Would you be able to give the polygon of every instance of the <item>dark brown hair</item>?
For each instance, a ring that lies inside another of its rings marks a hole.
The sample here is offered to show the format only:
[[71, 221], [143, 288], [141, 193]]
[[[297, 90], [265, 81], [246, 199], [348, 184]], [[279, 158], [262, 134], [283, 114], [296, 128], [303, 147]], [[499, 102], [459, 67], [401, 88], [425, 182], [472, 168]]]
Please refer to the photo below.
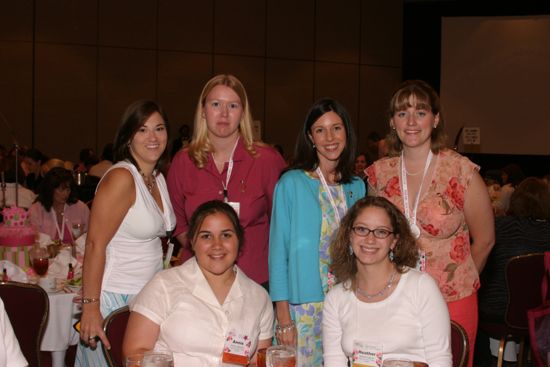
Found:
[[45, 209], [49, 212], [53, 204], [54, 189], [64, 185], [70, 189], [70, 193], [66, 204], [75, 204], [78, 200], [76, 186], [72, 173], [67, 169], [60, 167], [55, 167], [47, 172], [40, 184], [39, 192], [35, 202], [40, 202]]
[[528, 218], [535, 219], [550, 220], [550, 189], [542, 180], [535, 177], [530, 177], [523, 180], [516, 188], [511, 196], [508, 214], [520, 218]]
[[355, 289], [355, 275], [357, 272], [357, 265], [355, 256], [349, 251], [352, 228], [357, 217], [361, 214], [363, 210], [369, 207], [377, 207], [383, 209], [390, 219], [392, 230], [397, 240], [394, 250], [394, 262], [398, 272], [403, 273], [407, 267], [414, 267], [418, 259], [418, 251], [416, 243], [410, 231], [408, 221], [399, 209], [387, 199], [382, 197], [366, 196], [355, 203], [342, 220], [335, 239], [332, 243], [330, 249], [330, 253], [332, 261], [331, 270], [336, 277], [338, 282], [344, 282], [351, 281], [351, 287]]

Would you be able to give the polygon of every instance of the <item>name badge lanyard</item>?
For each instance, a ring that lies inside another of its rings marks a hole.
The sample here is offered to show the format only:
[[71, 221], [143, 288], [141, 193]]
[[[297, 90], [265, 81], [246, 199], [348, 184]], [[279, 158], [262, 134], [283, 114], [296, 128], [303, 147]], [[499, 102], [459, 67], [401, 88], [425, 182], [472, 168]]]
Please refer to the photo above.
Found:
[[226, 176], [226, 180], [225, 183], [222, 179], [224, 202], [228, 203], [229, 202], [228, 195], [228, 187], [230, 180], [234, 163], [233, 158], [234, 153], [235, 151], [240, 137], [238, 137], [236, 141], [230, 156], [228, 163], [228, 167]]
[[[318, 166], [316, 169], [317, 176], [318, 175], [322, 185], [327, 194], [329, 200], [331, 205], [333, 208], [338, 225], [340, 224], [341, 218], [339, 211], [331, 191], [323, 174], [320, 168]], [[342, 201], [345, 211], [347, 211], [347, 204], [345, 198]]]
[[408, 220], [410, 228], [412, 233], [415, 238], [419, 238], [421, 233], [420, 232], [420, 228], [416, 225], [417, 210], [419, 203], [419, 199], [421, 194], [424, 181], [427, 172], [433, 156], [433, 154], [430, 149], [428, 156], [426, 160], [421, 182], [417, 193], [412, 211], [412, 213], [410, 212], [409, 203], [408, 186], [407, 179], [407, 175], [404, 162], [403, 152], [401, 152], [401, 171], [402, 185], [404, 208], [404, 214]]
[[51, 210], [51, 214], [54, 220], [55, 226], [56, 224], [56, 229], [58, 236], [59, 240], [62, 242], [64, 241], [65, 221], [66, 221], [65, 216], [65, 210], [66, 204], [64, 205], [62, 216], [62, 224], [60, 229], [55, 211], [56, 210]]

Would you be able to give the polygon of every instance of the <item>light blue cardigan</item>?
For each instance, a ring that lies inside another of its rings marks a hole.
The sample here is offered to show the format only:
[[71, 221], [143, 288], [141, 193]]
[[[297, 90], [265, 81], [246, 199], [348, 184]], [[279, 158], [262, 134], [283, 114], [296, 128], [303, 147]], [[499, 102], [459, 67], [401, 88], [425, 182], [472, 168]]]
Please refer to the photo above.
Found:
[[[288, 300], [292, 304], [299, 304], [324, 301], [319, 269], [319, 244], [321, 228], [321, 210], [319, 202], [319, 180], [307, 176], [303, 170], [290, 170], [284, 174], [278, 182], [275, 188], [270, 228], [269, 247], [269, 288], [272, 301]], [[355, 176], [350, 184], [343, 184], [348, 208], [352, 206], [357, 200], [365, 196], [365, 183], [359, 178]]]

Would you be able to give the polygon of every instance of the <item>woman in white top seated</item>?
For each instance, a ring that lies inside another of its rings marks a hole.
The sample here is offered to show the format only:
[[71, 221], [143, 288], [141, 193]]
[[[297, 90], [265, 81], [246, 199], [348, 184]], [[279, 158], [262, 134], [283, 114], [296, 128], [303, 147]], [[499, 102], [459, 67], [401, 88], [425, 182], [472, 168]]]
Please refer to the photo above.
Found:
[[323, 323], [323, 343], [325, 367], [345, 366], [348, 360], [355, 364], [376, 365], [376, 361], [391, 358], [400, 358], [426, 363], [431, 367], [443, 366], [450, 367], [452, 363], [450, 344], [450, 320], [446, 304], [435, 281], [427, 274], [413, 269], [418, 259], [418, 251], [405, 217], [392, 203], [381, 197], [365, 197], [355, 203], [343, 219], [336, 238], [331, 247], [332, 269], [339, 283], [329, 292], [325, 300]]
[[182, 265], [159, 273], [144, 287], [131, 304], [131, 313], [123, 344], [123, 351], [126, 356], [151, 350], [160, 351], [169, 351], [173, 353], [175, 366], [219, 366], [223, 363], [242, 364], [255, 363], [257, 349], [271, 345], [274, 320], [272, 302], [264, 289], [245, 275], [235, 263], [243, 241], [243, 231], [236, 213], [229, 205], [220, 201], [210, 201], [199, 206], [192, 216], [187, 234], [187, 238], [195, 255]]

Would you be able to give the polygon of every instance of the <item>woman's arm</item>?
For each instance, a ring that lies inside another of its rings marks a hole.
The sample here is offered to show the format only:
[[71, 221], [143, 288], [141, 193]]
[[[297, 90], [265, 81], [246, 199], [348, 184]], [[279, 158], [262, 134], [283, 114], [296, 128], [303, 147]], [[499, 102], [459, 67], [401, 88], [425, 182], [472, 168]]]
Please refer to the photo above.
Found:
[[126, 357], [130, 355], [143, 353], [153, 349], [160, 333], [160, 326], [138, 312], [131, 312], [130, 316], [124, 337], [123, 344], [123, 356]]
[[[343, 350], [342, 345], [343, 330], [340, 318], [345, 316], [342, 311], [338, 309], [338, 301], [335, 296], [338, 290], [336, 288], [327, 294], [323, 307], [322, 334], [324, 367], [347, 366], [347, 358]], [[342, 298], [344, 297], [340, 294]]]
[[448, 367], [452, 365], [452, 359], [450, 339], [450, 319], [447, 306], [435, 281], [428, 275], [428, 274], [423, 273], [417, 285], [417, 298], [419, 301], [418, 307], [419, 313], [418, 318], [420, 322], [422, 330], [422, 339], [424, 346], [426, 361], [430, 367]]
[[478, 173], [474, 172], [469, 186], [465, 194], [464, 209], [464, 216], [469, 229], [472, 240], [471, 247], [471, 254], [478, 272], [480, 274], [490, 253], [495, 241], [494, 218], [492, 207], [486, 186]]
[[[106, 255], [106, 247], [120, 226], [126, 214], [135, 201], [135, 184], [131, 173], [123, 168], [118, 168], [109, 172], [104, 178], [94, 199], [88, 234], [86, 240], [83, 270], [83, 298], [99, 300]], [[94, 348], [97, 342], [88, 340], [89, 337], [98, 336], [108, 349], [110, 345], [102, 329], [103, 318], [100, 312], [100, 301], [96, 301], [82, 305], [82, 312], [80, 338]]]

